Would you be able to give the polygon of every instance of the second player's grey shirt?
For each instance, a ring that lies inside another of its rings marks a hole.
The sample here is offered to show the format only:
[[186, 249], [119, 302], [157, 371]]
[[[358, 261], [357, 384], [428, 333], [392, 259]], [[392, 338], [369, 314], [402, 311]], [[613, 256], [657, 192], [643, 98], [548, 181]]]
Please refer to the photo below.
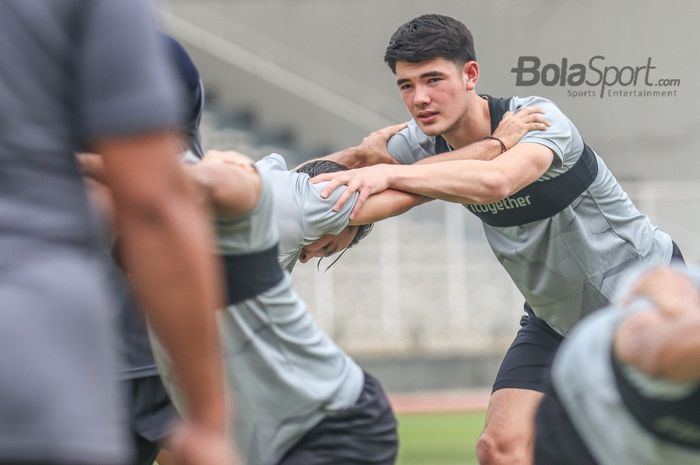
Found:
[[[365, 378], [360, 367], [324, 334], [313, 319], [304, 301], [293, 291], [291, 278], [285, 270], [281, 282], [257, 296], [229, 306], [220, 315], [221, 334], [225, 344], [224, 358], [228, 369], [229, 381], [235, 388], [236, 419], [236, 436], [245, 464], [275, 465], [289, 449], [330, 412], [352, 406], [358, 400]], [[241, 218], [217, 219], [217, 235], [221, 255], [246, 255], [268, 250], [279, 241], [274, 215], [272, 180], [268, 168], [257, 164], [263, 184], [259, 200], [251, 213]], [[166, 386], [172, 389], [174, 385], [171, 376], [165, 375]], [[156, 351], [157, 359], [163, 355], [157, 346]]]
[[339, 212], [332, 211], [332, 207], [345, 190], [339, 187], [325, 200], [319, 195], [328, 183], [311, 184], [308, 174], [288, 171], [284, 158], [276, 153], [267, 156], [257, 162], [257, 166], [268, 171], [268, 177], [271, 183], [275, 206], [275, 223], [280, 233], [279, 254], [283, 268], [291, 272], [298, 259], [303, 247], [315, 241], [326, 234], [338, 234], [348, 226], [350, 213], [355, 205], [358, 195], [354, 194]]
[[[611, 357], [613, 336], [622, 319], [631, 313], [613, 307], [584, 319], [572, 332], [570, 338], [564, 342], [553, 364], [552, 380], [563, 405], [580, 436], [600, 465], [695, 465], [700, 463], [700, 451], [676, 445], [658, 438], [642, 427], [634, 416], [629, 412], [619, 394], [611, 363]], [[698, 389], [698, 383], [680, 383], [650, 377], [629, 367], [622, 366], [634, 373], [634, 381], [647, 397], [669, 400], [680, 399]], [[695, 272], [695, 279], [700, 291], [699, 275]]]
[[[648, 217], [639, 212], [600, 157], [596, 156], [598, 165], [598, 175], [589, 187], [561, 212], [549, 218], [514, 227], [496, 227], [482, 223], [488, 241], [496, 256], [536, 314], [564, 336], [577, 321], [587, 314], [608, 304], [621, 271], [632, 265], [642, 263], [669, 263], [672, 252], [672, 239], [651, 223]], [[549, 100], [539, 97], [511, 98], [510, 112], [526, 106], [539, 106], [552, 125], [545, 131], [533, 131], [526, 134], [519, 143], [537, 143], [550, 148], [554, 154], [554, 163], [539, 180], [547, 180], [566, 172], [579, 158], [583, 149], [583, 140], [573, 123]], [[389, 140], [388, 150], [400, 163], [409, 164], [435, 154], [435, 138], [425, 135], [412, 120], [408, 127]]]

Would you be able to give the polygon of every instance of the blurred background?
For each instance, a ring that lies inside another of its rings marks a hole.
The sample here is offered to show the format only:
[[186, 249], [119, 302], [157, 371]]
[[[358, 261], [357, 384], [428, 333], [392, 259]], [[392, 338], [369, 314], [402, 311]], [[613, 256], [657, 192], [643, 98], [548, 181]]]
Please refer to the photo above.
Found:
[[[289, 165], [359, 143], [370, 130], [409, 119], [382, 54], [395, 28], [422, 13], [442, 13], [461, 19], [473, 32], [481, 74], [477, 91], [497, 96], [540, 95], [554, 100], [613, 171], [642, 211], [672, 236], [690, 261], [700, 258], [697, 232], [700, 228], [700, 159], [699, 62], [695, 48], [700, 41], [700, 30], [695, 25], [700, 8], [697, 2], [506, 0], [491, 2], [467, 0], [227, 0], [171, 0], [161, 2], [161, 17], [166, 29], [183, 42], [200, 68], [208, 93], [203, 132], [204, 148], [234, 149], [259, 157], [274, 151], [284, 154]], [[311, 265], [295, 267], [295, 286], [327, 333], [381, 379], [391, 393], [445, 393], [464, 393], [462, 407], [471, 401], [484, 402], [502, 355], [516, 332], [523, 301], [490, 251], [478, 221], [458, 205], [434, 201], [376, 226], [372, 234], [324, 274]], [[578, 85], [573, 64], [583, 64], [588, 83]], [[513, 71], [520, 63], [532, 69], [539, 60], [537, 71]]]

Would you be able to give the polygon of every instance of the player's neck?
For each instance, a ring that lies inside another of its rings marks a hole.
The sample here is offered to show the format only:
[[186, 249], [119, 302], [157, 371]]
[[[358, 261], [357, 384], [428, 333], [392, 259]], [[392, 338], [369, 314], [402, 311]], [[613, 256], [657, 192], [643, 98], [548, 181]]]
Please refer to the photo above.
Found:
[[442, 134], [442, 136], [448, 143], [453, 148], [457, 149], [478, 141], [491, 134], [490, 114], [487, 100], [480, 97], [474, 92], [470, 92], [467, 106], [467, 110], [460, 120], [454, 125], [452, 129]]

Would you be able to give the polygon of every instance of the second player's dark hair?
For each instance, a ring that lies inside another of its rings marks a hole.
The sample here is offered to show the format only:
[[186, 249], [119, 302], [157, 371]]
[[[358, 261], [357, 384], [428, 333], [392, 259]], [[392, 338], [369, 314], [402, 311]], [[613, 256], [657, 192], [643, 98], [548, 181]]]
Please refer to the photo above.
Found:
[[384, 60], [394, 73], [396, 72], [396, 61], [403, 61], [417, 63], [437, 58], [443, 58], [461, 65], [468, 61], [476, 60], [472, 34], [462, 22], [448, 16], [433, 14], [426, 14], [418, 17], [400, 26], [392, 36], [385, 53]]
[[324, 173], [330, 173], [334, 172], [345, 171], [349, 169], [347, 166], [330, 160], [321, 159], [317, 160], [314, 160], [304, 164], [295, 170], [298, 172], [307, 174], [311, 178]]

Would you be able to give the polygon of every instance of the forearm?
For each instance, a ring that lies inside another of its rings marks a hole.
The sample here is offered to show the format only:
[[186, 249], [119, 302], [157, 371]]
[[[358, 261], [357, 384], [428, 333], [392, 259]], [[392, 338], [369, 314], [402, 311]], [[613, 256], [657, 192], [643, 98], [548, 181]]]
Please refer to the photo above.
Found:
[[482, 160], [486, 161], [494, 159], [502, 153], [500, 143], [492, 139], [487, 139], [478, 141], [455, 150], [432, 156], [421, 159], [415, 164], [427, 164], [457, 160]]
[[424, 196], [396, 190], [389, 189], [378, 194], [372, 195], [366, 200], [362, 208], [354, 218], [350, 222], [351, 225], [361, 225], [371, 223], [402, 214], [415, 206], [428, 202], [433, 199]]
[[408, 192], [431, 198], [460, 203], [486, 203], [500, 200], [508, 195], [505, 177], [482, 161], [476, 160], [460, 160], [421, 165], [391, 166], [388, 182], [389, 187], [394, 189]]
[[359, 150], [357, 146], [353, 146], [341, 150], [323, 157], [321, 158], [333, 161], [352, 169], [364, 166], [367, 166], [367, 162], [363, 152]]
[[325, 156], [309, 160], [306, 161], [294, 167], [293, 171], [297, 170], [308, 163], [319, 160], [330, 160], [352, 169], [366, 166], [367, 162], [363, 152], [359, 150], [357, 146], [352, 146]]

